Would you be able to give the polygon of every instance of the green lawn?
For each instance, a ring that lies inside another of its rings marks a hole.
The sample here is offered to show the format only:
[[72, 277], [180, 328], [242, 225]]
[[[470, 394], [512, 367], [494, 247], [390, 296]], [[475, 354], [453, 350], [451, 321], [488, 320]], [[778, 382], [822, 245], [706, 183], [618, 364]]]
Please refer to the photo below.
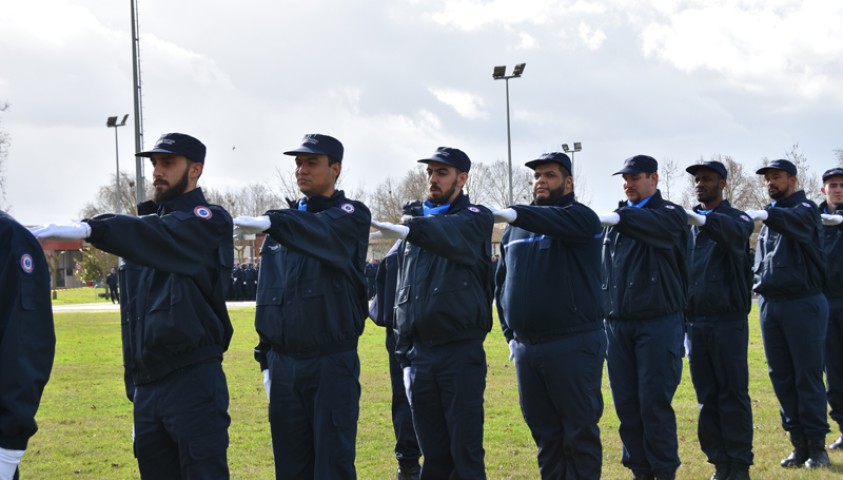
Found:
[[109, 298], [101, 297], [108, 291], [104, 288], [82, 287], [81, 288], [63, 289], [55, 290], [51, 292], [54, 295], [53, 300], [53, 305], [85, 304], [90, 303], [103, 303], [110, 302]]
[[[40, 431], [32, 440], [22, 463], [23, 479], [130, 479], [139, 478], [131, 447], [131, 407], [123, 390], [118, 314], [110, 313], [64, 313], [56, 315], [57, 353], [52, 379], [47, 386], [38, 418]], [[231, 398], [231, 418], [229, 460], [233, 479], [272, 479], [273, 474], [265, 396], [258, 367], [251, 354], [256, 338], [253, 328], [253, 309], [232, 310], [235, 334], [225, 362]], [[489, 370], [487, 378], [485, 440], [487, 471], [490, 479], [538, 479], [534, 445], [519, 410], [513, 365], [507, 360], [508, 350], [498, 329], [493, 329], [486, 342]], [[360, 344], [362, 399], [358, 433], [357, 472], [362, 480], [394, 478], [393, 439], [390, 416], [390, 395], [383, 330], [369, 322]], [[783, 470], [777, 463], [789, 450], [789, 443], [779, 424], [778, 406], [769, 382], [759, 334], [757, 314], [751, 316], [750, 358], [751, 390], [755, 420], [755, 447], [756, 463], [751, 472], [754, 479], [813, 479], [840, 478], [843, 471], [843, 455], [832, 454], [833, 467], [827, 471]], [[712, 472], [695, 440], [697, 408], [686, 362], [675, 400], [682, 464], [677, 477], [683, 479], [708, 479]], [[608, 382], [604, 373], [605, 412], [601, 422], [604, 450], [604, 479], [625, 479], [631, 476], [620, 464], [620, 442]]]

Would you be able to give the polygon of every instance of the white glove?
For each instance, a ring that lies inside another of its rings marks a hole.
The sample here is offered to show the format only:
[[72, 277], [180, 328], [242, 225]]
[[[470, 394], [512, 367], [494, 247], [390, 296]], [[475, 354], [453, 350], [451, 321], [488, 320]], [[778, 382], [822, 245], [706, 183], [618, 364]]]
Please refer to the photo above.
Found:
[[83, 222], [78, 224], [62, 225], [51, 224], [31, 228], [30, 230], [37, 239], [51, 239], [74, 240], [87, 239], [91, 234], [91, 226], [87, 223]]
[[246, 234], [261, 233], [267, 230], [271, 227], [271, 223], [269, 217], [265, 215], [257, 217], [241, 216], [236, 217], [233, 221], [234, 225], [239, 228], [239, 230]]
[[685, 209], [687, 216], [687, 221], [688, 225], [699, 226], [703, 226], [706, 222], [706, 216], [699, 214], [694, 211], [690, 209]]
[[411, 367], [409, 366], [402, 369], [403, 378], [403, 382], [406, 396], [409, 402], [412, 403], [411, 387], [412, 383], [411, 378]]
[[410, 228], [404, 225], [399, 225], [386, 222], [380, 222], [372, 219], [371, 224], [381, 232], [381, 238], [406, 239]]
[[25, 451], [23, 450], [9, 450], [0, 448], [0, 480], [12, 480], [16, 472], [19, 463]]
[[263, 385], [264, 385], [268, 400], [269, 400], [270, 395], [271, 383], [270, 373], [268, 369], [264, 369], [263, 371], [262, 369], [263, 379]]
[[515, 339], [511, 339], [508, 343], [510, 355], [509, 353], [509, 360], [512, 361], [514, 360], [515, 352], [516, 341]]
[[760, 221], [762, 222], [768, 220], [768, 212], [765, 210], [751, 210], [744, 212], [755, 221]]
[[600, 223], [601, 221], [602, 226], [613, 226], [618, 224], [620, 220], [619, 213], [614, 212], [607, 214], [599, 215]]
[[840, 225], [843, 221], [843, 215], [831, 214], [821, 214], [822, 220], [823, 225], [831, 226]]
[[515, 221], [517, 217], [517, 213], [514, 209], [510, 208], [499, 210], [492, 210], [493, 215], [495, 223], [511, 223]]

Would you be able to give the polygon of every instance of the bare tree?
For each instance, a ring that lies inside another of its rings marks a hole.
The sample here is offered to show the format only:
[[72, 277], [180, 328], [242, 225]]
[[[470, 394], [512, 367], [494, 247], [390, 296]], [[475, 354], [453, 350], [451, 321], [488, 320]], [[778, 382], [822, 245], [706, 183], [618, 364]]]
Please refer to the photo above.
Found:
[[[2, 122], [0, 122], [0, 210], [5, 210], [9, 208], [9, 206], [6, 202], [6, 187], [5, 164], [5, 160], [7, 156], [11, 139], [9, 134], [2, 129]], [[0, 102], [0, 112], [4, 112], [9, 106], [9, 104], [4, 102]]]
[[[716, 154], [711, 157], [711, 161], [719, 161], [724, 165], [727, 171], [727, 184], [723, 194], [724, 199], [728, 200], [733, 207], [743, 211], [758, 209], [769, 202], [762, 177], [746, 169], [743, 164], [736, 161], [729, 155]], [[688, 182], [685, 187], [682, 198], [683, 205], [690, 206], [698, 204], [694, 190], [693, 176], [688, 175]], [[700, 158], [698, 163], [702, 163], [704, 159]]]
[[835, 149], [834, 152], [836, 158], [839, 166], [843, 167], [843, 149]]
[[801, 189], [805, 191], [807, 197], [813, 201], [819, 203], [824, 199], [821, 190], [822, 184], [819, 176], [815, 173], [810, 171], [810, 167], [807, 157], [800, 151], [798, 143], [793, 145], [789, 151], [785, 153], [785, 158], [789, 160], [795, 164], [797, 168], [797, 190]]
[[[85, 204], [79, 213], [80, 218], [90, 218], [97, 215], [105, 213], [115, 213], [115, 202], [116, 186], [112, 175], [112, 181], [100, 187], [92, 201]], [[119, 194], [122, 213], [133, 215], [137, 215], [137, 205], [134, 203], [136, 198], [135, 191], [135, 178], [124, 172], [120, 172], [120, 190]], [[150, 197], [154, 191], [151, 185], [146, 197]]]
[[661, 163], [659, 170], [659, 187], [664, 198], [668, 200], [672, 200], [671, 190], [673, 182], [677, 175], [679, 168], [676, 162], [672, 159], [664, 159]]

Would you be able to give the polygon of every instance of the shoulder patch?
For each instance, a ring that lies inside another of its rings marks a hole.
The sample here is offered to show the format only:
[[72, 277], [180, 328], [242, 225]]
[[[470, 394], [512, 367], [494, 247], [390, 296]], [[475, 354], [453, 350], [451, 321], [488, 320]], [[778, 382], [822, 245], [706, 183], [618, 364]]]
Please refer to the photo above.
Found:
[[350, 203], [343, 203], [340, 207], [342, 210], [349, 214], [353, 214], [356, 210], [354, 206]]
[[802, 202], [801, 205], [802, 206], [807, 208], [811, 208], [811, 205], [810, 204], [806, 202]]
[[739, 216], [740, 219], [746, 222], [752, 222], [752, 220], [748, 215], [744, 214]]
[[468, 210], [475, 213], [479, 213], [480, 211], [477, 207], [473, 206], [471, 206], [467, 207]]
[[31, 255], [25, 252], [20, 258], [19, 264], [23, 272], [27, 274], [32, 274], [34, 270], [34, 263], [33, 259]]
[[194, 212], [196, 216], [205, 220], [208, 220], [212, 218], [213, 214], [210, 208], [205, 206], [199, 206], [195, 207]]

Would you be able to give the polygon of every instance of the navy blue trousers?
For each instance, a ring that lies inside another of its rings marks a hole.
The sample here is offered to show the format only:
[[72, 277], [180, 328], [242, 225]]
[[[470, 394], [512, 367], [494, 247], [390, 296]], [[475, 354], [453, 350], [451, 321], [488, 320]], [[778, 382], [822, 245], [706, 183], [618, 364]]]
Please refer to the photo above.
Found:
[[486, 479], [485, 471], [483, 441], [484, 397], [487, 364], [482, 339], [453, 342], [437, 346], [427, 346], [415, 345], [407, 355], [411, 363], [409, 393], [415, 428], [424, 459], [421, 475], [421, 480], [453, 480]]
[[134, 397], [135, 454], [137, 458], [141, 477], [149, 480], [168, 479], [229, 479], [229, 474], [226, 455], [229, 439], [227, 430], [230, 424], [230, 418], [227, 412], [229, 401], [226, 379], [220, 362], [193, 365], [179, 370], [156, 382], [137, 386]]
[[389, 354], [389, 369], [392, 391], [392, 401], [391, 410], [393, 427], [396, 440], [394, 451], [395, 456], [399, 464], [413, 466], [418, 465], [421, 452], [413, 423], [412, 413], [403, 380], [403, 374], [399, 362], [394, 354], [395, 348], [395, 336], [393, 328], [386, 328], [386, 349]]
[[818, 294], [802, 298], [783, 300], [760, 297], [758, 301], [762, 335], [771, 381], [780, 405], [782, 425], [786, 431], [811, 438], [824, 437], [829, 431], [827, 419], [827, 396], [823, 379], [824, 355], [828, 317], [828, 305], [824, 295]]
[[829, 318], [826, 341], [825, 368], [826, 373], [828, 402], [830, 407], [830, 416], [843, 432], [843, 298], [838, 297], [828, 299], [829, 313]]
[[606, 351], [606, 332], [602, 329], [564, 337], [541, 344], [527, 344], [516, 342], [514, 356], [521, 409], [538, 449], [538, 462], [541, 478], [545, 480], [600, 480], [602, 464], [602, 448], [598, 423], [602, 415], [604, 405], [601, 390], [603, 368]]
[[622, 320], [606, 320], [608, 341], [607, 362], [611, 390], [616, 411], [620, 421], [619, 432], [623, 446], [622, 463], [636, 474], [649, 474], [671, 477], [680, 465], [675, 415], [671, 402], [681, 378], [684, 334], [683, 315], [679, 313], [642, 321]]
[[356, 350], [322, 356], [300, 359], [270, 351], [267, 355], [271, 380], [269, 411], [275, 466], [276, 479], [348, 480], [356, 478], [355, 465], [355, 445], [359, 412], [360, 386], [359, 382], [360, 364]]
[[749, 378], [748, 367], [748, 326], [745, 318], [741, 320], [705, 321], [699, 322], [692, 319], [687, 326], [690, 343], [689, 360], [691, 375], [700, 409], [698, 424], [698, 437], [701, 448], [711, 464], [743, 468], [753, 464], [752, 442], [753, 430], [751, 403], [748, 391]]

